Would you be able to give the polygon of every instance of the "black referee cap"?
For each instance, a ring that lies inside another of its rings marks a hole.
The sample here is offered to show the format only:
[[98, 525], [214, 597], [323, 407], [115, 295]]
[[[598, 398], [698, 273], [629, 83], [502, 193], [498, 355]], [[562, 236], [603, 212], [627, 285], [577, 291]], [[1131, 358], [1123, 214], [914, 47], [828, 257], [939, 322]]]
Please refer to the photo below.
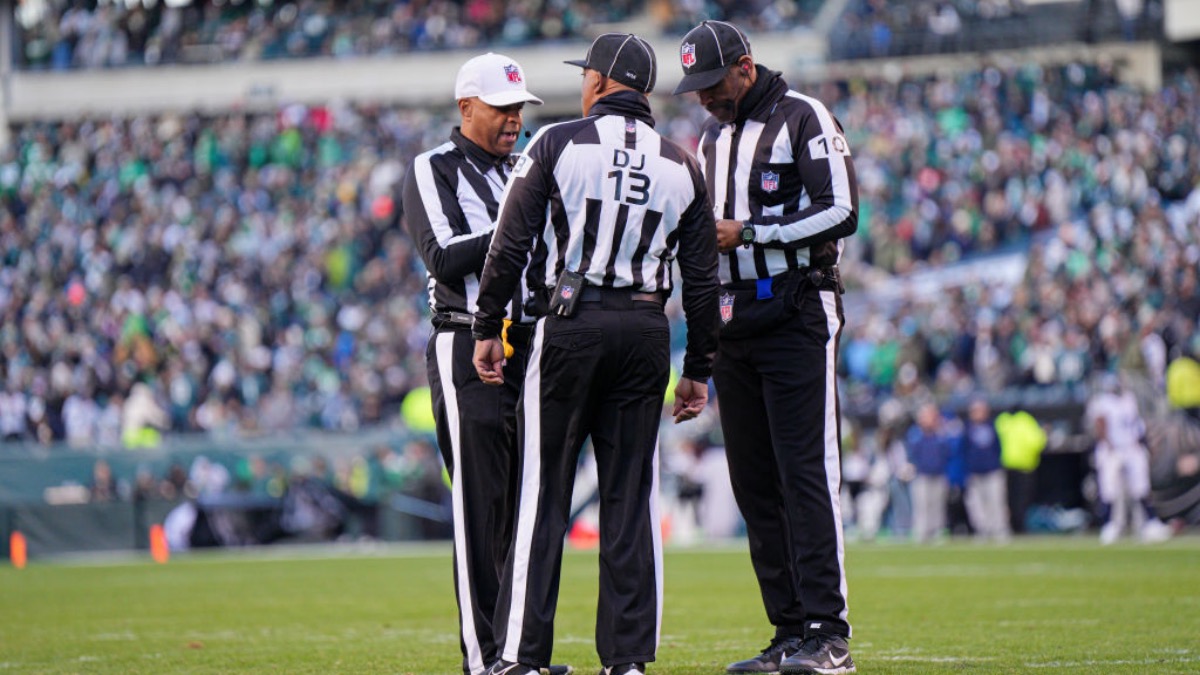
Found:
[[686, 34], [680, 47], [680, 59], [684, 76], [674, 91], [675, 95], [708, 88], [720, 82], [729, 67], [735, 64], [741, 56], [751, 54], [749, 40], [741, 30], [726, 21], [706, 20]]
[[644, 94], [648, 94], [653, 90], [656, 80], [656, 58], [652, 47], [636, 35], [624, 33], [606, 33], [597, 37], [591, 45], [584, 59], [564, 61], [568, 64], [594, 70], [605, 76], [615, 80]]

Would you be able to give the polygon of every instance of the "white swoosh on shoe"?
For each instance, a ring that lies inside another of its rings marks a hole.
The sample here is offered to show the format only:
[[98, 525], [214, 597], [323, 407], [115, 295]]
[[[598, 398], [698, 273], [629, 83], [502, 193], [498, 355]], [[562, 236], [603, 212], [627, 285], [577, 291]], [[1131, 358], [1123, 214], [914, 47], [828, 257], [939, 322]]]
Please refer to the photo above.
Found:
[[847, 653], [839, 657], [834, 657], [831, 653], [830, 658], [831, 663], [835, 667], [841, 667], [849, 657], [851, 654]]

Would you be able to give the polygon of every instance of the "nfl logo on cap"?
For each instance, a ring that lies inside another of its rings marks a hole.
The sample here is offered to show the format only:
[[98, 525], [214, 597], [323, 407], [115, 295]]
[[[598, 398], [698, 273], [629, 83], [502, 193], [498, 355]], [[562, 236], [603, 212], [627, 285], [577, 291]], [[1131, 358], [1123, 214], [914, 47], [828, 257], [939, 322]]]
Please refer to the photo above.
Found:
[[763, 172], [761, 178], [761, 189], [765, 192], [773, 192], [778, 190], [779, 186], [779, 174], [776, 172]]
[[681, 58], [682, 64], [685, 68], [689, 68], [695, 65], [696, 61], [695, 50], [695, 44], [689, 43], [684, 43], [681, 48]]
[[515, 64], [503, 66], [508, 81], [515, 84], [520, 84], [522, 80], [519, 68]]

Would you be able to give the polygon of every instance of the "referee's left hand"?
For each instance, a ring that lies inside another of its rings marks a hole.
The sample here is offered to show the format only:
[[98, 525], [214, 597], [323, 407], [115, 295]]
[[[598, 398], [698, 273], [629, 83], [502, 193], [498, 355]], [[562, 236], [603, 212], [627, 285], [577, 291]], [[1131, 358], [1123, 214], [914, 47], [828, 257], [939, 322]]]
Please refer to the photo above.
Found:
[[737, 220], [723, 219], [716, 222], [717, 232], [717, 243], [719, 252], [726, 253], [738, 247], [741, 243], [740, 237], [743, 226], [742, 222]]
[[708, 397], [708, 387], [706, 382], [701, 382], [681, 376], [675, 388], [675, 401], [672, 413], [676, 424], [693, 419], [699, 415], [705, 408]]
[[473, 363], [480, 378], [485, 384], [494, 385], [499, 385], [504, 382], [503, 367], [506, 363], [502, 341], [499, 336], [483, 340], [477, 340], [475, 344]]

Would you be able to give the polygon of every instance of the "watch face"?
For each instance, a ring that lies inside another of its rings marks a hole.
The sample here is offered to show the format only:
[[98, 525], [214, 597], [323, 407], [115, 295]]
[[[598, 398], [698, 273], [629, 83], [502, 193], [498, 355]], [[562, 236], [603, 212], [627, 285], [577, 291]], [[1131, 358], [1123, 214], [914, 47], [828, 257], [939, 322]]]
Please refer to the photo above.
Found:
[[750, 243], [754, 241], [755, 235], [755, 230], [750, 227], [744, 227], [741, 231], [741, 240], [745, 243]]

